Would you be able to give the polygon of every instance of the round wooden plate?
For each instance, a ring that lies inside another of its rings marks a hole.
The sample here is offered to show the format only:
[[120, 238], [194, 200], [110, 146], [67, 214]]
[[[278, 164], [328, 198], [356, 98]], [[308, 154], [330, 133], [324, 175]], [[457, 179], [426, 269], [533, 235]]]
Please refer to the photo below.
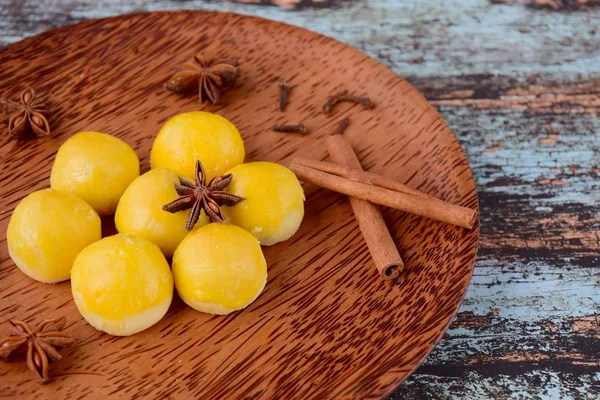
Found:
[[[213, 111], [233, 121], [242, 133], [247, 147], [247, 161], [268, 160], [288, 164], [294, 156], [326, 159], [323, 140], [346, 115], [352, 122], [346, 134], [367, 170], [390, 176], [420, 190], [456, 204], [477, 208], [476, 187], [466, 158], [452, 132], [441, 117], [410, 84], [373, 59], [338, 41], [293, 26], [245, 16], [200, 12], [178, 12], [135, 15], [92, 21], [38, 35], [0, 50], [0, 94], [11, 98], [30, 85], [51, 104], [54, 138], [18, 142], [5, 133], [1, 138], [0, 213], [0, 320], [23, 319], [34, 324], [49, 317], [68, 316], [67, 331], [80, 339], [76, 346], [63, 350], [64, 358], [51, 366], [52, 381], [44, 385], [37, 383], [22, 361], [0, 362], [0, 392], [3, 396], [65, 398], [147, 397], [152, 398], [377, 398], [391, 393], [425, 358], [442, 336], [461, 303], [472, 274], [479, 228], [470, 231], [386, 208], [382, 211], [407, 266], [396, 282], [384, 281], [377, 273], [346, 197], [306, 184], [306, 216], [298, 233], [289, 241], [264, 249], [269, 266], [269, 279], [265, 291], [248, 309], [226, 316], [212, 316], [196, 312], [176, 298], [165, 318], [150, 329], [131, 337], [112, 337], [93, 329], [82, 319], [72, 300], [69, 282], [49, 286], [33, 281], [18, 270], [8, 256], [5, 233], [12, 210], [26, 194], [49, 186], [49, 173], [59, 144], [78, 131], [93, 130], [111, 133], [132, 145], [140, 158], [143, 172], [149, 168], [149, 151], [154, 137], [165, 120], [178, 113], [199, 109]], [[220, 106], [201, 105], [194, 96], [183, 98], [161, 88], [175, 66], [199, 52], [239, 58], [242, 74], [238, 86], [226, 93]], [[377, 108], [367, 111], [345, 102], [329, 117], [320, 111], [327, 97], [343, 89], [374, 99]], [[307, 123], [311, 132], [305, 137], [272, 132], [272, 125], [283, 123]], [[282, 114], [277, 108], [279, 78], [293, 85], [288, 110]], [[8, 335], [8, 324], [1, 324], [0, 335]]]

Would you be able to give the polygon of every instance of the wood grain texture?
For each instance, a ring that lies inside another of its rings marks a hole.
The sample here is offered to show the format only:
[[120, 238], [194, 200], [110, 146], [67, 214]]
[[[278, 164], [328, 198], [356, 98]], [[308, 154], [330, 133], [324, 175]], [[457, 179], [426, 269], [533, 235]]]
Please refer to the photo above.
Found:
[[[598, 368], [579, 364], [600, 354], [598, 335], [600, 284], [598, 196], [600, 192], [599, 166], [600, 120], [597, 100], [600, 95], [600, 8], [533, 9], [529, 0], [516, 0], [508, 4], [495, 4], [488, 0], [386, 0], [340, 1], [327, 8], [303, 8], [292, 13], [273, 7], [234, 4], [226, 1], [135, 0], [124, 2], [117, 0], [27, 0], [0, 2], [0, 44], [11, 43], [53, 27], [121, 13], [182, 8], [234, 11], [287, 22], [339, 39], [378, 59], [410, 82], [433, 103], [457, 135], [470, 161], [479, 190], [482, 224], [480, 249], [472, 283], [456, 320], [422, 366], [390, 397], [395, 400], [416, 399], [591, 399], [600, 398]], [[576, 1], [560, 1], [568, 6]]]
[[[47, 186], [53, 157], [60, 143], [80, 130], [99, 130], [121, 137], [135, 148], [145, 171], [152, 139], [164, 121], [175, 114], [200, 108], [216, 112], [235, 122], [245, 140], [248, 160], [268, 160], [288, 163], [295, 156], [325, 159], [323, 139], [342, 118], [352, 114], [353, 126], [346, 133], [366, 169], [386, 174], [426, 193], [460, 205], [477, 208], [477, 194], [469, 165], [453, 133], [439, 115], [410, 84], [371, 58], [343, 44], [311, 32], [273, 22], [228, 14], [182, 12], [139, 15], [87, 22], [22, 41], [0, 51], [2, 90], [13, 94], [28, 83], [52, 100], [55, 118], [51, 121], [56, 136], [53, 140], [19, 143], [5, 136], [0, 148], [3, 168], [0, 180], [0, 231], [4, 232], [12, 209], [27, 193]], [[224, 317], [203, 315], [175, 301], [166, 317], [154, 327], [130, 338], [115, 338], [95, 331], [79, 316], [72, 301], [69, 283], [50, 286], [36, 283], [19, 272], [8, 257], [4, 236], [0, 245], [0, 317], [34, 320], [40, 316], [68, 315], [68, 330], [81, 339], [53, 369], [54, 381], [44, 387], [32, 382], [21, 365], [0, 364], [1, 393], [19, 397], [57, 396], [78, 398], [115, 396], [231, 398], [240, 397], [290, 398], [295, 397], [376, 398], [388, 394], [420, 364], [442, 335], [455, 314], [470, 281], [479, 229], [471, 231], [391, 210], [383, 213], [407, 266], [397, 282], [383, 281], [373, 268], [347, 199], [340, 195], [307, 186], [306, 219], [299, 232], [288, 242], [265, 249], [270, 278], [264, 293], [245, 311]], [[200, 106], [195, 98], [178, 98], [160, 87], [174, 66], [199, 51], [240, 58], [242, 82], [226, 96], [221, 106]], [[368, 112], [350, 104], [339, 105], [333, 118], [319, 112], [327, 96], [344, 88], [376, 99], [377, 109]], [[305, 121], [313, 127], [311, 134], [301, 137], [277, 134], [269, 128], [288, 119]], [[277, 82], [282, 78], [296, 86], [286, 114], [277, 111]]]

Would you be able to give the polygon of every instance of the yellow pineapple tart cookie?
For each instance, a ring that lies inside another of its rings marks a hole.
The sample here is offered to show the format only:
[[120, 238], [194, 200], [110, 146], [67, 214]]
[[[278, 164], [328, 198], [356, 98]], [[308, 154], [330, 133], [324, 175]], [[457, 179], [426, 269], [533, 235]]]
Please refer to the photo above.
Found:
[[245, 155], [244, 143], [236, 127], [228, 120], [218, 115], [207, 112], [194, 111], [177, 115], [166, 122], [159, 132], [153, 144], [151, 151], [151, 168], [162, 168], [170, 170], [188, 179], [193, 179], [196, 160], [201, 160], [206, 171], [206, 177], [209, 181], [214, 177], [222, 174], [227, 170], [243, 162]]
[[[171, 257], [176, 248], [188, 232], [185, 228], [189, 212], [183, 211], [172, 213], [163, 210], [163, 206], [179, 198], [174, 185], [179, 184], [178, 176], [173, 172], [162, 169], [153, 169], [134, 180], [125, 191], [119, 202], [115, 215], [115, 222], [117, 230], [122, 233], [136, 234], [158, 245], [166, 257]], [[208, 222], [208, 218], [205, 213], [201, 213], [195, 226], [202, 226]]]
[[90, 205], [102, 216], [114, 214], [119, 199], [127, 187], [139, 174], [139, 160], [134, 150], [122, 140], [107, 134], [96, 132], [82, 132], [73, 136], [61, 145], [57, 153], [51, 173], [51, 187], [56, 190], [73, 194], [83, 199]]
[[88, 323], [97, 329], [113, 335], [126, 336], [134, 334], [150, 327], [160, 320], [166, 313], [171, 303], [173, 292], [173, 277], [166, 260], [158, 246], [136, 235], [118, 234], [103, 239], [85, 248], [75, 259], [71, 273], [72, 292], [76, 306]]
[[176, 289], [183, 301], [196, 310], [207, 313], [224, 315], [244, 308], [254, 301], [261, 293], [267, 281], [267, 266], [259, 242], [248, 232], [236, 226], [222, 223], [212, 223], [192, 230], [181, 243], [175, 252], [172, 265]]
[[272, 245], [286, 240], [293, 236], [301, 224], [304, 214], [304, 192], [294, 173], [282, 165], [270, 162], [255, 162], [238, 165], [227, 172], [233, 175], [233, 180], [226, 190], [235, 195], [245, 197], [245, 200], [234, 207], [223, 207], [223, 211], [226, 221], [241, 227], [254, 235], [262, 245]]
[[19, 269], [32, 278], [45, 283], [52, 283], [68, 280], [73, 262], [77, 254], [84, 248], [90, 244], [101, 239], [101, 222], [99, 216], [86, 202], [75, 196], [50, 189], [46, 189], [31, 193], [20, 202], [15, 209], [9, 221], [7, 232], [7, 241], [9, 254]]

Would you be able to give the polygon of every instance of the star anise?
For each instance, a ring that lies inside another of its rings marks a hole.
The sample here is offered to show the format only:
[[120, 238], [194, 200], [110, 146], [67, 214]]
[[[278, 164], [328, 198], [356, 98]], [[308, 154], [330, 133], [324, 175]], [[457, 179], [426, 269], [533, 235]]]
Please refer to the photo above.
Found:
[[180, 197], [174, 201], [163, 206], [163, 210], [173, 213], [189, 209], [191, 209], [185, 226], [186, 230], [191, 231], [199, 218], [203, 209], [212, 222], [224, 222], [224, 217], [220, 205], [233, 206], [246, 199], [224, 191], [224, 190], [231, 182], [233, 178], [232, 174], [213, 177], [207, 186], [205, 171], [200, 161], [197, 160], [195, 170], [195, 183], [180, 177], [179, 178], [180, 184], [175, 184], [175, 189]]
[[0, 358], [7, 359], [11, 354], [26, 350], [27, 367], [43, 382], [48, 381], [49, 362], [60, 360], [61, 356], [58, 352], [57, 348], [65, 347], [75, 343], [76, 339], [67, 334], [62, 332], [66, 324], [66, 318], [63, 317], [51, 320], [47, 320], [41, 323], [34, 332], [24, 321], [11, 320], [7, 321], [12, 325], [10, 336], [0, 340]]
[[237, 61], [230, 61], [205, 58], [200, 54], [194, 56], [193, 60], [184, 63], [179, 66], [179, 71], [174, 74], [165, 84], [165, 88], [173, 92], [186, 94], [199, 92], [199, 97], [201, 102], [211, 101], [214, 105], [220, 101], [222, 89], [229, 88], [235, 85], [239, 74]]
[[5, 113], [8, 120], [8, 129], [10, 133], [19, 138], [27, 136], [33, 132], [37, 136], [46, 136], [50, 135], [50, 126], [44, 114], [47, 111], [40, 99], [36, 98], [34, 89], [30, 88], [21, 93], [19, 102], [8, 100], [2, 100], [0, 101], [5, 107]]

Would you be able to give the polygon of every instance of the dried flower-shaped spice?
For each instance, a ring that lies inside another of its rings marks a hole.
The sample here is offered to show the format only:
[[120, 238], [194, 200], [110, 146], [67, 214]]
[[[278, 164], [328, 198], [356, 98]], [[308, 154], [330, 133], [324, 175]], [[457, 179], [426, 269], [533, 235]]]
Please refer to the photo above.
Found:
[[323, 112], [326, 114], [331, 114], [332, 110], [335, 105], [341, 102], [351, 102], [356, 103], [362, 105], [364, 110], [371, 109], [375, 107], [375, 105], [369, 98], [363, 97], [352, 96], [347, 94], [347, 91], [343, 91], [337, 93], [329, 98], [326, 102], [323, 107]]
[[163, 210], [173, 213], [189, 209], [191, 209], [185, 227], [189, 232], [197, 222], [200, 216], [201, 211], [203, 209], [212, 222], [224, 222], [224, 217], [220, 208], [220, 205], [233, 206], [239, 203], [246, 198], [234, 195], [223, 190], [230, 184], [233, 178], [232, 174], [214, 177], [207, 185], [205, 171], [200, 161], [197, 161], [195, 171], [195, 183], [180, 177], [180, 184], [176, 184], [175, 188], [179, 196], [181, 197], [170, 203], [163, 206]]
[[290, 88], [287, 82], [283, 81], [279, 81], [279, 108], [282, 112], [286, 110], [288, 101], [288, 96]]
[[10, 336], [0, 339], [0, 358], [7, 359], [14, 353], [18, 352], [26, 347], [26, 358], [28, 368], [43, 382], [47, 381], [49, 377], [49, 362], [60, 360], [61, 356], [56, 349], [66, 347], [74, 343], [77, 340], [62, 331], [66, 324], [66, 318], [62, 317], [52, 320], [47, 320], [41, 323], [34, 332], [24, 321], [11, 320], [7, 321], [12, 325]]
[[211, 101], [214, 105], [220, 101], [222, 90], [234, 86], [239, 75], [238, 65], [237, 61], [213, 60], [204, 58], [201, 54], [197, 54], [192, 61], [186, 62], [179, 66], [179, 71], [174, 74], [165, 84], [165, 88], [173, 92], [188, 94], [198, 92], [199, 96], [201, 102]]
[[340, 121], [340, 122], [336, 128], [330, 135], [332, 136], [339, 135], [343, 135], [347, 128], [348, 128], [350, 121], [351, 120], [347, 117]]
[[295, 125], [276, 125], [272, 128], [275, 132], [290, 133], [296, 133], [304, 135], [304, 134], [308, 133], [308, 128], [302, 123]]
[[50, 135], [50, 126], [44, 114], [47, 111], [40, 99], [36, 97], [34, 89], [30, 88], [22, 92], [20, 96], [20, 101], [0, 100], [6, 110], [5, 111], [8, 121], [8, 129], [10, 133], [19, 138], [25, 137], [29, 135], [33, 132], [36, 136], [46, 136]]

